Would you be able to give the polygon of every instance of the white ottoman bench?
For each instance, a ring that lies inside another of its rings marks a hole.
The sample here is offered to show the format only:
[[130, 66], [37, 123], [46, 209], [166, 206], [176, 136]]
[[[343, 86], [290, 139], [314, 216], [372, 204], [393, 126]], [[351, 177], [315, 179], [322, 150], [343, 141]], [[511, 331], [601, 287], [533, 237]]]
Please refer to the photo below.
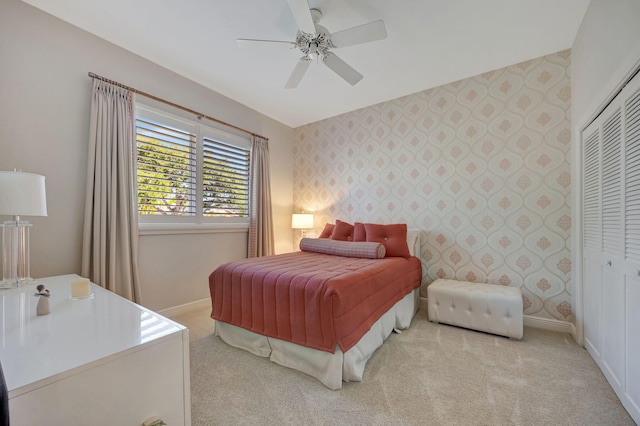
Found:
[[492, 284], [476, 283], [446, 279], [438, 279], [427, 287], [428, 305], [428, 320], [435, 322], [439, 322], [518, 339], [523, 337], [523, 304], [521, 290], [518, 288]]

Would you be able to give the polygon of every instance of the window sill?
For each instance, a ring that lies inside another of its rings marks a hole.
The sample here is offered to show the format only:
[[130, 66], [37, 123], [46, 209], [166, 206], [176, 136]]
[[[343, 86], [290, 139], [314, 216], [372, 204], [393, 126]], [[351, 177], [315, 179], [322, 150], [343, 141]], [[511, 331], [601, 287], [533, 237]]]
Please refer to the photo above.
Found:
[[244, 233], [248, 232], [249, 224], [235, 223], [206, 223], [202, 224], [186, 223], [139, 223], [139, 230], [138, 234], [141, 236], [154, 235], [173, 235], [196, 234], [225, 233]]

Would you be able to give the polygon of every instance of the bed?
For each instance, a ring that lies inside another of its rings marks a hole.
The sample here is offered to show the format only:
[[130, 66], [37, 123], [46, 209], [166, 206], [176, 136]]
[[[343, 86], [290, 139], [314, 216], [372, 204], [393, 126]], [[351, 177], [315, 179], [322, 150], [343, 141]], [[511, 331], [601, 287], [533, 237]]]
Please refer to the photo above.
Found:
[[[364, 241], [361, 235], [357, 241], [352, 241], [354, 234], [347, 235], [343, 241], [329, 238], [303, 239], [300, 244], [301, 251], [273, 256], [239, 260], [221, 265], [210, 274], [209, 281], [216, 335], [229, 345], [246, 350], [258, 356], [267, 357], [273, 362], [302, 372], [316, 378], [327, 387], [334, 390], [341, 389], [343, 381], [361, 381], [367, 361], [393, 331], [408, 328], [419, 306], [419, 291], [422, 275], [420, 259], [413, 255], [419, 253], [419, 230], [406, 231], [406, 225], [402, 225], [400, 233], [387, 234], [388, 226], [377, 233], [381, 241]], [[399, 234], [406, 251], [397, 252]]]

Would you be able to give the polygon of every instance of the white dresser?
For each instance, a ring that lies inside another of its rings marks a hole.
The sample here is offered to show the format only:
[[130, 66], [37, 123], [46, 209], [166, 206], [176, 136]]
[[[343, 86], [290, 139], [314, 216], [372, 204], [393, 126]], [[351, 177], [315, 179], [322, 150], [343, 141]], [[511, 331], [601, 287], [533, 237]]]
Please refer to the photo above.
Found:
[[37, 284], [44, 284], [51, 294], [50, 301], [51, 314], [44, 316], [35, 316], [38, 298], [34, 296], [36, 285], [0, 291], [0, 356], [9, 392], [9, 408], [12, 426], [43, 424], [54, 425], [140, 425], [149, 417], [157, 416], [170, 425], [190, 425], [189, 331], [183, 326], [91, 283], [91, 297], [82, 299], [71, 299], [71, 283], [78, 275], [66, 275], [40, 279]]

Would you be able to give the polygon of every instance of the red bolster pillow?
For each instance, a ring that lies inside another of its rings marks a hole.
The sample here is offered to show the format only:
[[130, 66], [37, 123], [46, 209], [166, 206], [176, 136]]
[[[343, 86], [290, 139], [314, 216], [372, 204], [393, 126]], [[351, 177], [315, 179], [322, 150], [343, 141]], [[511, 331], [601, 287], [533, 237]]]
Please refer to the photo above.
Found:
[[385, 257], [386, 249], [383, 244], [375, 242], [354, 242], [315, 238], [303, 238], [300, 242], [299, 246], [301, 251], [313, 252], [348, 257], [374, 259], [381, 259]]

